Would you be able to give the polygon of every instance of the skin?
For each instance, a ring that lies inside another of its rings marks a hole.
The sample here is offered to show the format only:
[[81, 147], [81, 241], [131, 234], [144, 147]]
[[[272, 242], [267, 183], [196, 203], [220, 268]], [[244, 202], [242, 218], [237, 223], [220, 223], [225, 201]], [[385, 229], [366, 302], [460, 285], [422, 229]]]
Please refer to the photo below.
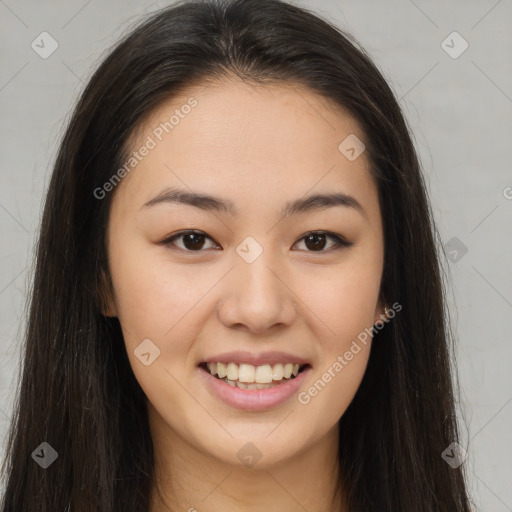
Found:
[[[220, 352], [242, 350], [257, 353], [279, 349], [308, 359], [313, 369], [299, 391], [307, 390], [348, 349], [359, 334], [383, 318], [383, 305], [379, 300], [384, 254], [382, 221], [377, 192], [365, 153], [351, 162], [337, 148], [350, 133], [365, 141], [365, 136], [355, 119], [313, 92], [295, 84], [252, 86], [232, 78], [191, 88], [161, 105], [140, 127], [131, 143], [136, 151], [156, 127], [192, 96], [199, 102], [116, 187], [109, 218], [108, 251], [113, 290], [107, 315], [119, 317], [132, 370], [148, 399], [149, 420], [155, 451], [156, 484], [152, 491], [150, 512], [177, 511], [345, 511], [330, 504], [344, 494], [338, 487], [337, 450], [337, 423], [356, 393], [366, 369], [372, 338], [353, 358], [308, 404], [300, 404], [296, 395], [278, 407], [260, 412], [245, 412], [230, 407], [211, 394], [198, 377], [198, 363]], [[142, 207], [168, 186], [209, 194], [232, 200], [240, 213], [235, 217], [223, 212], [207, 212], [193, 206], [168, 203]], [[278, 214], [284, 203], [316, 192], [350, 193], [363, 206], [365, 213], [340, 206], [283, 217]], [[354, 245], [340, 248], [329, 236], [319, 250], [304, 241], [304, 235], [321, 230], [338, 233]], [[195, 252], [183, 237], [174, 238], [174, 247], [159, 244], [171, 235], [191, 228], [209, 236]], [[248, 236], [252, 236], [264, 250], [250, 265], [239, 256], [235, 248]], [[143, 365], [133, 352], [143, 339], [151, 339], [161, 353], [149, 366]], [[250, 441], [262, 455], [251, 469], [238, 460], [237, 452]]]

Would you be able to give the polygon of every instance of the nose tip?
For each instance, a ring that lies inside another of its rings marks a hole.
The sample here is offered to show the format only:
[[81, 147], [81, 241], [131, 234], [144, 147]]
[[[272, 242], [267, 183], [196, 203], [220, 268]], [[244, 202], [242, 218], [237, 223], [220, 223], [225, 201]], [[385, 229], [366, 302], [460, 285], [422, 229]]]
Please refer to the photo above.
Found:
[[225, 295], [218, 305], [218, 315], [223, 324], [232, 328], [240, 328], [245, 327], [256, 334], [261, 334], [292, 322], [295, 314], [295, 304], [292, 293], [275, 271], [269, 267], [261, 256], [251, 263], [242, 262], [228, 281], [224, 290]]

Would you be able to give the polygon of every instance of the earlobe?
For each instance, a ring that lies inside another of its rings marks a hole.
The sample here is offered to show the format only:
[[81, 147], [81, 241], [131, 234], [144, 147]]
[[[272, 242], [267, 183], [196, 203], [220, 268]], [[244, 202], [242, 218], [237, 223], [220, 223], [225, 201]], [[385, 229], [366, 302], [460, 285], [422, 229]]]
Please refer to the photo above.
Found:
[[106, 317], [117, 317], [117, 310], [116, 306], [111, 282], [107, 275], [102, 270], [97, 296], [98, 296], [99, 308], [101, 314]]
[[102, 308], [101, 313], [103, 316], [108, 317], [117, 317], [117, 312], [116, 307], [110, 304], [107, 304], [106, 307]]
[[376, 325], [384, 324], [388, 317], [388, 309], [387, 305], [385, 301], [379, 300], [376, 310], [375, 314], [374, 323]]

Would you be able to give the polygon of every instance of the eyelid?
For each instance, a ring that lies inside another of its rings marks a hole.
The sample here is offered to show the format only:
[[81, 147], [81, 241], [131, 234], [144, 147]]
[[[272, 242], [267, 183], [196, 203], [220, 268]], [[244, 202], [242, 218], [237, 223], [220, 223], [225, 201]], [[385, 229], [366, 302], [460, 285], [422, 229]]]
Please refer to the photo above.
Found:
[[[303, 240], [309, 235], [316, 234], [324, 235], [332, 239], [336, 242], [337, 246], [328, 250], [314, 251], [304, 251], [313, 254], [317, 253], [319, 254], [332, 252], [331, 251], [352, 246], [354, 243], [346, 240], [343, 236], [336, 233], [324, 230], [311, 230], [300, 236], [294, 244]], [[201, 249], [196, 251], [189, 250], [174, 246], [173, 242], [174, 239], [179, 238], [187, 234], [193, 234], [204, 235], [205, 237], [218, 245], [215, 240], [204, 232], [199, 230], [190, 229], [178, 232], [160, 242], [160, 245], [169, 246], [173, 246], [170, 250], [175, 250], [188, 253], [200, 253], [206, 251]]]

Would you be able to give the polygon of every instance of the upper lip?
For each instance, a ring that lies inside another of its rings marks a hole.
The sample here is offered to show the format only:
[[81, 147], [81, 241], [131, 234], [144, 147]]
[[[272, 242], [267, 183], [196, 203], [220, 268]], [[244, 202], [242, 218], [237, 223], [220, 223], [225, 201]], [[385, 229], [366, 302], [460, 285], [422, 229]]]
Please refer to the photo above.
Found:
[[239, 365], [242, 364], [250, 364], [256, 366], [267, 364], [283, 364], [290, 363], [302, 365], [303, 364], [309, 364], [307, 360], [299, 356], [279, 351], [270, 351], [258, 354], [241, 351], [237, 351], [235, 352], [228, 352], [208, 357], [201, 362], [203, 363], [207, 362], [212, 363], [227, 363], [231, 362]]

